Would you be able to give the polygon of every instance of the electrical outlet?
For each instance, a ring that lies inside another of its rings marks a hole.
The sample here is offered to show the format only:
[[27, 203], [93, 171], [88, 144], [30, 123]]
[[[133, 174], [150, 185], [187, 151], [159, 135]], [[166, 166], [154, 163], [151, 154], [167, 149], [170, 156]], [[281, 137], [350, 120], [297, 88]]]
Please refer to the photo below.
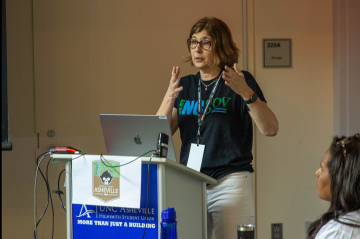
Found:
[[283, 224], [281, 223], [272, 223], [271, 226], [271, 239], [283, 239]]

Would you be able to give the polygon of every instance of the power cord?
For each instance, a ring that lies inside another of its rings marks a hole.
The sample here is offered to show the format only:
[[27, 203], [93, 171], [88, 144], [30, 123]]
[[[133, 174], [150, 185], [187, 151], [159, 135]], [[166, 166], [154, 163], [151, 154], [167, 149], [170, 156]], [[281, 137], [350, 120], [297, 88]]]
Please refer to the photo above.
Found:
[[61, 194], [65, 194], [60, 190], [60, 179], [62, 174], [65, 170], [64, 168], [60, 173], [58, 179], [58, 190], [53, 190], [53, 193], [55, 193], [59, 195], [59, 197], [62, 207], [66, 213], [66, 209], [64, 208], [66, 208], [63, 203], [61, 196]]
[[[50, 187], [48, 177], [49, 165], [51, 161], [51, 156], [47, 164], [46, 169], [46, 176], [44, 176], [44, 175], [40, 168], [41, 163], [45, 157], [45, 156], [56, 153], [69, 154], [77, 154], [81, 152], [71, 147], [63, 146], [60, 147], [56, 147], [55, 149], [51, 149], [42, 153], [38, 156], [36, 161], [37, 165], [36, 173], [35, 177], [34, 194], [34, 220], [35, 224], [34, 233], [34, 238], [37, 239], [37, 228], [40, 222], [43, 218], [48, 208], [50, 202], [52, 210], [52, 238], [54, 238], [54, 210]], [[38, 171], [41, 174], [46, 186], [47, 192], [47, 203], [43, 213], [37, 222], [37, 183]], [[60, 199], [63, 209], [66, 211], [62, 201], [60, 193], [64, 193], [59, 190], [59, 182], [61, 175], [62, 174], [64, 170], [63, 169], [59, 176], [58, 181], [58, 190], [54, 192], [59, 194]], [[81, 151], [82, 155], [78, 156], [80, 157], [82, 156], [86, 153], [82, 152]], [[41, 158], [39, 162], [39, 160], [40, 156]]]
[[[49, 199], [52, 206], [53, 217], [52, 230], [52, 237], [53, 239], [54, 231], [54, 212], [51, 194], [50, 191], [50, 187], [48, 183], [48, 168], [51, 158], [48, 162], [46, 172], [46, 178], [40, 168], [41, 163], [45, 157], [46, 156], [50, 154], [50, 151], [46, 151], [41, 154], [37, 157], [37, 168], [35, 177], [34, 196], [34, 217], [35, 225], [34, 234], [34, 238], [37, 239], [37, 227], [44, 216], [48, 208], [49, 204]], [[46, 185], [48, 198], [47, 199], [47, 203], [43, 213], [38, 221], [37, 220], [37, 203], [36, 199], [37, 187], [37, 179], [38, 173], [39, 171], [44, 180]], [[40, 156], [41, 158], [39, 162], [39, 160]]]
[[[133, 162], [147, 154], [151, 152], [156, 152], [156, 150], [151, 150], [139, 156], [133, 160], [124, 164], [115, 166], [108, 165], [104, 162], [108, 161], [104, 158], [102, 153], [101, 152], [100, 159], [102, 163], [103, 164], [107, 167], [112, 168], [124, 166], [129, 164]], [[154, 153], [153, 155], [150, 157], [153, 157]]]
[[48, 173], [49, 165], [51, 161], [51, 158], [50, 158], [47, 165], [46, 172], [46, 179], [48, 187], [47, 186], [48, 196], [48, 202], [50, 197], [50, 201], [52, 210], [52, 239], [54, 236], [54, 210], [52, 198], [50, 187], [48, 179]]

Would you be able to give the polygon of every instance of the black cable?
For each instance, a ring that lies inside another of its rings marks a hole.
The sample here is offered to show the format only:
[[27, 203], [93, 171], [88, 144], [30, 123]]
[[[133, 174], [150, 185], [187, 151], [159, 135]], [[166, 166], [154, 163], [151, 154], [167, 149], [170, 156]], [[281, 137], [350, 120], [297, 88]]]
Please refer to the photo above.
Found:
[[118, 167], [124, 166], [133, 162], [145, 155], [151, 152], [156, 152], [156, 150], [151, 150], [143, 154], [131, 161], [127, 163], [120, 165], [116, 166], [112, 166], [105, 164], [106, 159], [102, 156], [102, 154], [101, 152], [100, 158], [101, 162], [107, 167], [113, 168]]
[[[37, 157], [37, 168], [35, 178], [34, 195], [34, 217], [35, 225], [34, 234], [34, 238], [37, 239], [37, 225], [38, 225], [36, 217], [37, 202], [36, 199], [37, 181], [38, 171], [40, 171], [40, 172], [44, 179], [46, 179], [45, 178], [42, 172], [41, 173], [40, 164], [41, 163], [45, 156], [49, 154], [49, 151], [47, 151], [42, 153]], [[40, 163], [39, 160], [39, 159], [42, 155], [44, 156], [40, 159]], [[44, 214], [43, 214], [40, 219], [39, 221], [40, 221]]]
[[[46, 178], [42, 172], [40, 168], [40, 166], [41, 160], [38, 164], [38, 168], [45, 182], [47, 189], [48, 193], [49, 191], [49, 187], [48, 182]], [[47, 200], [47, 204], [42, 215], [36, 225], [36, 228], [40, 222], [45, 214], [47, 210], [49, 204], [49, 200]]]
[[48, 202], [50, 197], [50, 201], [52, 209], [52, 218], [53, 216], [52, 225], [52, 239], [54, 236], [54, 210], [52, 198], [51, 193], [50, 187], [48, 179], [48, 171], [49, 165], [51, 161], [51, 156], [50, 158], [47, 165], [46, 174], [46, 180], [48, 187], [47, 186], [48, 194]]
[[[37, 159], [37, 169], [35, 179], [34, 198], [35, 202], [34, 203], [35, 226], [34, 234], [34, 238], [37, 239], [37, 227], [44, 216], [47, 210], [49, 203], [49, 198], [52, 208], [52, 213], [53, 218], [52, 227], [52, 239], [54, 236], [54, 211], [53, 204], [52, 200], [50, 187], [48, 181], [48, 170], [51, 159], [52, 158], [49, 159], [46, 170], [46, 177], [45, 177], [40, 168], [40, 165], [45, 156], [50, 154], [50, 152], [48, 151], [39, 155]], [[47, 190], [47, 194], [48, 198], [47, 197], [47, 202], [46, 206], [42, 215], [38, 221], [36, 221], [36, 210], [37, 206], [36, 199], [37, 183], [37, 179], [38, 171], [40, 172], [45, 182]], [[43, 155], [43, 156], [40, 161], [40, 163], [38, 160], [41, 155]]]
[[60, 191], [60, 185], [59, 187], [60, 179], [60, 178], [62, 174], [65, 170], [64, 168], [60, 173], [58, 179], [58, 189], [57, 194], [58, 192], [59, 197], [62, 207], [66, 213], [66, 211], [65, 207], [62, 201], [61, 194], [62, 193], [64, 192]]
[[146, 222], [147, 224], [148, 210], [149, 194], [149, 188], [150, 172], [150, 166], [151, 160], [154, 154], [150, 157], [150, 159], [148, 165], [148, 173], [147, 188], [147, 196], [146, 211], [145, 226], [143, 235], [142, 239], [144, 239], [145, 234], [147, 226]]

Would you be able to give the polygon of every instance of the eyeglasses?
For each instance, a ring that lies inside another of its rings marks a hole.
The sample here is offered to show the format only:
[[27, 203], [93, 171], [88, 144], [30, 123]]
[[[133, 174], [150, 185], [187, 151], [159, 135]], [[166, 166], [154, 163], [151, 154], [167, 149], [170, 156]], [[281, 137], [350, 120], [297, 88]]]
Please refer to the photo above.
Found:
[[346, 147], [352, 139], [356, 137], [359, 138], [360, 138], [360, 134], [358, 133], [355, 134], [344, 139], [336, 143], [338, 144], [336, 145], [340, 145], [341, 146], [343, 150], [343, 154], [345, 158], [345, 161], [347, 161], [346, 154]]
[[201, 48], [204, 50], [209, 50], [211, 46], [211, 41], [207, 40], [198, 41], [195, 39], [188, 39], [187, 42], [188, 46], [192, 49], [195, 49], [196, 48], [198, 43], [199, 43]]

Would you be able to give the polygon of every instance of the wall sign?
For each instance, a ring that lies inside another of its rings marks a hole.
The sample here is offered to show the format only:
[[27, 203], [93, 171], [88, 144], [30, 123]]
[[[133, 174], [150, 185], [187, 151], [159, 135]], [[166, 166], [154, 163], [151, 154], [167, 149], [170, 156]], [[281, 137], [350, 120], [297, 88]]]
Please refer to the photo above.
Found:
[[291, 67], [291, 39], [264, 39], [263, 42], [264, 63], [264, 67]]

